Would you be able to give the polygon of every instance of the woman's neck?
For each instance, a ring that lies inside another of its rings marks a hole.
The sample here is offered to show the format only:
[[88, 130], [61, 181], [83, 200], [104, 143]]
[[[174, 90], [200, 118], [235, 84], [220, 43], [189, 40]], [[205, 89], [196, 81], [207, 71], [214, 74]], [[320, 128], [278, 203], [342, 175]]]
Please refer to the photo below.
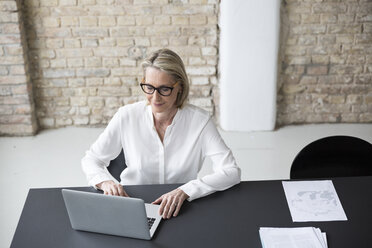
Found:
[[173, 119], [177, 112], [177, 108], [173, 108], [175, 109], [171, 109], [169, 112], [157, 113], [153, 113], [154, 118], [154, 122], [156, 126], [159, 125], [164, 126], [164, 125], [168, 126], [172, 123]]
[[172, 122], [177, 112], [177, 108], [173, 109], [170, 112], [166, 113], [153, 113], [154, 121], [154, 125], [161, 141], [162, 142], [163, 142], [166, 130], [169, 125], [171, 125]]

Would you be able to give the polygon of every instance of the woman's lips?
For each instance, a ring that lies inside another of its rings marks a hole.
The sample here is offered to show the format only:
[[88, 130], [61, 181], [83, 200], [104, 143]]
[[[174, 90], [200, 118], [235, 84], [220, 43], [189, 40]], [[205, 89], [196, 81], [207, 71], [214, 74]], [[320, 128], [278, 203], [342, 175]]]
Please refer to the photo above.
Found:
[[163, 103], [154, 103], [152, 104], [156, 107], [159, 107], [163, 105]]

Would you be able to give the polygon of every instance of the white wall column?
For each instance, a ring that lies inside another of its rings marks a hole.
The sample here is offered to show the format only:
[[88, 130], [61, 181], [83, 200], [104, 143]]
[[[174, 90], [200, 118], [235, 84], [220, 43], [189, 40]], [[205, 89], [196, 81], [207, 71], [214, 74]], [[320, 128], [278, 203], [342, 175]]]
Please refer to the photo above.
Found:
[[220, 124], [223, 129], [231, 131], [248, 131], [271, 130], [275, 129], [276, 113], [277, 65], [278, 50], [279, 44], [280, 12], [280, 0], [266, 0], [262, 1], [252, 0], [222, 0], [220, 8], [221, 12], [220, 19], [221, 36], [220, 37], [220, 64], [219, 68], [220, 74]]

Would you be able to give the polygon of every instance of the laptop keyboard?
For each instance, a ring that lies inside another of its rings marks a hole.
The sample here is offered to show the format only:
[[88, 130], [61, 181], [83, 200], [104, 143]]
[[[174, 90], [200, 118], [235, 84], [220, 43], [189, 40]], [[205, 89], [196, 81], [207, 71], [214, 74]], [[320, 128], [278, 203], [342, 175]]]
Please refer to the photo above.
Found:
[[155, 221], [155, 218], [149, 218], [149, 216], [147, 219], [148, 221], [149, 228], [150, 230]]

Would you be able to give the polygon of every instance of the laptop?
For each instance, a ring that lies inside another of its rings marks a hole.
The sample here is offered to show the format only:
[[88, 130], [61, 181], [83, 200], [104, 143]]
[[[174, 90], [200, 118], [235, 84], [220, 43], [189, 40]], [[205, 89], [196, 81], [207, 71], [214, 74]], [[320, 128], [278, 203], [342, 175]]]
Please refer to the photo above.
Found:
[[62, 194], [71, 224], [72, 229], [106, 234], [133, 238], [149, 240], [152, 238], [162, 218], [158, 212], [160, 205], [147, 204], [141, 199], [126, 197], [106, 195], [95, 193], [71, 190], [66, 189], [62, 189]]

